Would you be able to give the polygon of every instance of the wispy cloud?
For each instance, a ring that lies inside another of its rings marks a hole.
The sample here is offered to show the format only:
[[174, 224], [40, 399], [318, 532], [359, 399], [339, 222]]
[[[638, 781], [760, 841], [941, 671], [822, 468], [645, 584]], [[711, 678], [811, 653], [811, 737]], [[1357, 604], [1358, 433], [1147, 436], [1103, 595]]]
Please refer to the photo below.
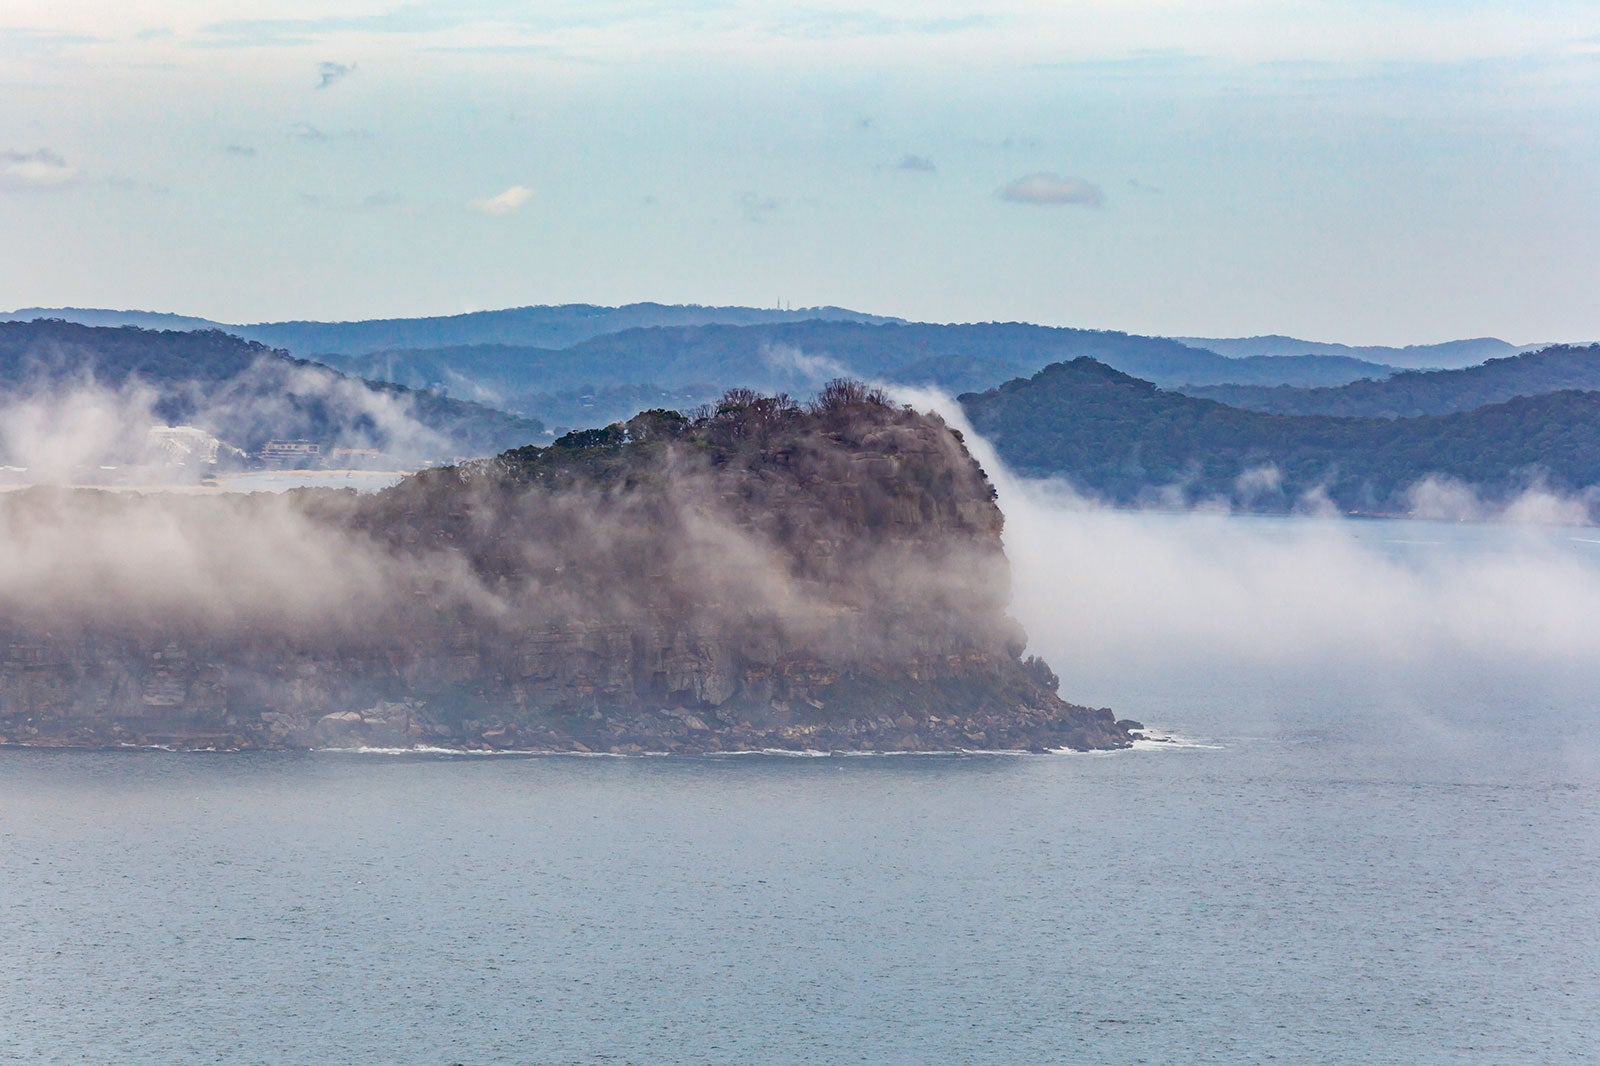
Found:
[[423, 34], [449, 28], [470, 20], [410, 3], [388, 12], [367, 15], [300, 18], [237, 19], [214, 23], [204, 28], [214, 44], [229, 46], [276, 46], [309, 44], [326, 35], [340, 33], [380, 33]]
[[319, 82], [315, 88], [325, 90], [337, 84], [357, 69], [354, 64], [346, 64], [330, 61], [324, 61], [319, 64]]
[[1081, 178], [1062, 176], [1052, 172], [1037, 172], [1014, 180], [997, 191], [997, 196], [1004, 201], [1045, 206], [1077, 205], [1097, 208], [1102, 205], [1104, 198], [1101, 188]]
[[68, 47], [106, 43], [106, 38], [85, 34], [29, 27], [0, 27], [0, 49], [54, 53]]
[[16, 191], [33, 191], [59, 189], [72, 183], [77, 177], [77, 169], [66, 161], [63, 157], [47, 148], [40, 148], [29, 152], [10, 150], [0, 150], [0, 189]]
[[371, 131], [355, 128], [331, 131], [325, 130], [306, 122], [298, 122], [289, 128], [289, 135], [302, 141], [323, 143], [337, 141], [353, 141], [370, 139]]
[[526, 205], [536, 194], [534, 189], [518, 184], [514, 184], [498, 194], [491, 197], [470, 201], [469, 206], [479, 211], [493, 215], [504, 215], [512, 213]]
[[905, 171], [925, 173], [934, 173], [937, 168], [933, 161], [929, 157], [912, 154], [905, 154], [896, 164], [895, 169]]

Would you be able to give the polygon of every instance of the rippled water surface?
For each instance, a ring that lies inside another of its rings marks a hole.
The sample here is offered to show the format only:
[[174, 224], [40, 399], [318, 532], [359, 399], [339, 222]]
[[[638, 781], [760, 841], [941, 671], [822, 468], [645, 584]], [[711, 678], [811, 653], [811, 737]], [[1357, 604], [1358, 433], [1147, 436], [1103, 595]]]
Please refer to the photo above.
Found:
[[1064, 670], [1066, 685], [1205, 744], [1093, 756], [610, 758], [0, 751], [0, 1059], [70, 1063], [918, 1063], [1591, 1062], [1600, 1059], [1600, 738], [1595, 697], [1600, 669], [1573, 659], [1487, 661], [1480, 654], [1334, 663], [1232, 658], [1201, 671], [1152, 634], [1153, 661]]

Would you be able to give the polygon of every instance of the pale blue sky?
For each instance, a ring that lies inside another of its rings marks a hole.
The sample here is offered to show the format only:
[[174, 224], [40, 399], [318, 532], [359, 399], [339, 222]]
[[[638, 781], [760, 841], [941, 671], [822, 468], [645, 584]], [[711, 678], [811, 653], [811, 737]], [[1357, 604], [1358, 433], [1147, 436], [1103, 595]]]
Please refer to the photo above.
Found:
[[71, 304], [171, 310], [230, 320], [413, 315], [551, 302], [831, 303], [932, 321], [1010, 319], [1169, 334], [1287, 333], [1355, 343], [1411, 343], [1490, 333], [1514, 341], [1600, 339], [1600, 4], [1582, 3], [1213, 2], [772, 4], [548, 3], [217, 2], [73, 3], [8, 0], [0, 14], [0, 307]]

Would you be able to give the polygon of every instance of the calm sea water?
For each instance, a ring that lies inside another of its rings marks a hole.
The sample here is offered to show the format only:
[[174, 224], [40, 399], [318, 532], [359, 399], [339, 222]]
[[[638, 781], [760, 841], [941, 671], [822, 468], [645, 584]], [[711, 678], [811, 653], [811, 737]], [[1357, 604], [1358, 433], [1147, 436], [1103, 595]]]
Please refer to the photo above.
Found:
[[[1401, 657], [1232, 656], [1181, 655], [1187, 624], [1138, 646], [1097, 646], [1066, 683], [1191, 739], [1192, 745], [1095, 756], [612, 758], [0, 751], [0, 1060], [36, 1063], [1569, 1063], [1600, 1061], [1600, 659], [1485, 655], [1477, 645], [1432, 644]], [[1510, 552], [1500, 532], [1390, 525], [1355, 560], [1461, 558]], [[1242, 544], [1285, 533], [1241, 525]], [[1596, 566], [1575, 537], [1561, 557]]]

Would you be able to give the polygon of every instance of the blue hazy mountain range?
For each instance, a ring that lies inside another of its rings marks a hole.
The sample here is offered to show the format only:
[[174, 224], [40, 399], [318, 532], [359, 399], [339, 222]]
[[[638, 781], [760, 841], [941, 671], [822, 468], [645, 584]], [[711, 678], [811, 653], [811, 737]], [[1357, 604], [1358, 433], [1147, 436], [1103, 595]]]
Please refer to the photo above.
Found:
[[[132, 375], [169, 384], [211, 381], [205, 405], [165, 397], [160, 415], [197, 424], [246, 447], [285, 433], [277, 409], [241, 428], [233, 400], [254, 411], [291, 381], [259, 381], [266, 369], [318, 381], [310, 423], [296, 414], [294, 435], [349, 440], [351, 427], [362, 431], [359, 447], [397, 451], [388, 438], [374, 441], [368, 388], [390, 389], [454, 455], [489, 453], [544, 438], [546, 424], [559, 430], [605, 425], [653, 408], [693, 410], [735, 387], [806, 396], [835, 376], [936, 388], [961, 395], [969, 414], [1010, 463], [1027, 474], [1066, 477], [1087, 491], [1119, 503], [1136, 503], [1179, 485], [1186, 499], [1223, 499], [1246, 509], [1285, 510], [1318, 493], [1343, 511], [1404, 512], [1411, 488], [1431, 476], [1449, 477], [1502, 501], [1537, 483], [1571, 494], [1600, 482], [1589, 458], [1600, 450], [1600, 347], [1555, 346], [1458, 370], [1404, 371], [1339, 354], [1227, 356], [1165, 338], [1014, 323], [946, 325], [731, 309], [736, 314], [796, 317], [776, 322], [632, 326], [559, 347], [491, 342], [318, 354], [309, 362], [213, 329], [166, 330], [44, 321], [0, 323], [0, 330], [27, 334], [27, 356], [9, 374], [13, 391], [55, 352], [56, 372], [84, 366], [115, 385]], [[411, 323], [434, 335], [571, 336], [662, 312], [703, 317], [730, 309], [637, 307], [533, 308]], [[392, 339], [406, 324], [335, 323], [349, 341], [370, 324]], [[328, 412], [323, 394], [361, 398], [362, 411]], [[155, 314], [142, 319], [153, 326], [193, 322]], [[108, 322], [116, 312], [84, 312]]]
[[[91, 326], [50, 320], [0, 323], [0, 398], [33, 406], [33, 420], [57, 435], [95, 410], [100, 424], [137, 427], [136, 440], [108, 442], [108, 460], [125, 463], [130, 446], [142, 444], [145, 424], [192, 425], [243, 451], [256, 452], [271, 439], [304, 439], [322, 446], [380, 452], [406, 464], [463, 456], [493, 453], [541, 438], [543, 424], [489, 407], [391, 383], [368, 381], [217, 330], [160, 330], [123, 326]], [[23, 438], [40, 435], [16, 430], [6, 436], [7, 453]]]
[[72, 308], [30, 308], [0, 314], [0, 321], [54, 318], [96, 326], [128, 325], [156, 329], [218, 329], [304, 357], [319, 355], [358, 355], [379, 351], [494, 344], [564, 348], [594, 337], [631, 328], [654, 326], [743, 325], [814, 320], [841, 320], [879, 323], [899, 320], [832, 307], [814, 307], [791, 310], [639, 303], [616, 307], [582, 304], [531, 306], [441, 316], [332, 322], [298, 321], [244, 324], [230, 324], [202, 318], [149, 311]]
[[[233, 324], [198, 317], [151, 311], [64, 307], [22, 309], [0, 315], [0, 321], [57, 318], [89, 325], [128, 325], [161, 329], [218, 328], [304, 356], [323, 354], [358, 355], [375, 351], [487, 344], [563, 348], [606, 333], [653, 326], [754, 325], [813, 320], [903, 324], [902, 319], [831, 307], [788, 309], [663, 304], [644, 302], [614, 307], [580, 304], [531, 306], [451, 315], [335, 322], [297, 321]], [[1321, 355], [1402, 368], [1456, 368], [1548, 346], [1544, 343], [1517, 345], [1495, 338], [1475, 338], [1412, 346], [1354, 345], [1314, 341], [1275, 334], [1236, 338], [1173, 337], [1168, 339], [1235, 359]]]
[[73, 308], [32, 308], [1, 315], [0, 319], [56, 318], [98, 326], [128, 325], [156, 329], [220, 329], [357, 375], [491, 405], [558, 426], [597, 425], [624, 418], [645, 407], [695, 407], [734, 384], [770, 391], [810, 392], [831, 377], [845, 375], [958, 392], [989, 387], [1063, 360], [1087, 356], [1163, 386], [1219, 384], [1333, 386], [1394, 373], [1392, 366], [1343, 354], [1231, 357], [1166, 338], [1015, 323], [939, 324], [910, 322], [833, 307], [787, 310], [642, 303], [616, 307], [585, 305], [538, 306], [437, 317], [327, 323], [302, 321], [240, 325], [155, 312]]
[[1389, 366], [1416, 369], [1456, 369], [1477, 364], [1489, 359], [1506, 357], [1547, 347], [1549, 342], [1517, 345], [1495, 338], [1475, 338], [1401, 347], [1376, 345], [1360, 346], [1311, 341], [1280, 335], [1263, 335], [1243, 338], [1214, 338], [1180, 337], [1176, 340], [1235, 358], [1245, 358], [1257, 356], [1280, 357], [1306, 355], [1342, 356], [1380, 362]]
[[1065, 477], [1080, 490], [1113, 503], [1173, 506], [1218, 503], [1245, 510], [1280, 512], [1329, 505], [1345, 513], [1405, 514], [1415, 507], [1414, 491], [1432, 478], [1470, 487], [1487, 502], [1505, 505], [1531, 488], [1571, 496], [1588, 510], [1594, 502], [1584, 491], [1600, 483], [1600, 392], [1572, 388], [1520, 396], [1454, 413], [1400, 418], [1261, 413], [1168, 391], [1087, 358], [1053, 365], [1030, 377], [959, 397], [968, 418], [1011, 468], [1032, 477]]
[[461, 396], [557, 424], [577, 424], [583, 411], [569, 409], [573, 400], [590, 403], [600, 422], [628, 416], [644, 398], [639, 387], [649, 386], [682, 402], [712, 399], [731, 383], [766, 391], [810, 392], [830, 378], [844, 376], [958, 392], [991, 386], [1062, 360], [1088, 356], [1162, 385], [1227, 383], [1328, 385], [1392, 373], [1392, 369], [1339, 356], [1231, 359], [1168, 340], [1104, 331], [1053, 328], [1015, 323], [952, 325], [814, 320], [746, 326], [716, 325], [635, 328], [592, 338], [564, 349], [501, 345], [379, 351], [359, 356], [318, 353], [311, 357], [357, 375]]
[[[843, 376], [960, 392], [978, 392], [1029, 377], [1050, 366], [1085, 358], [1158, 387], [1220, 401], [1232, 407], [1284, 415], [1398, 418], [1464, 412], [1522, 397], [1600, 388], [1600, 361], [1594, 348], [1555, 347], [1530, 353], [1492, 337], [1405, 348], [1356, 347], [1269, 336], [1228, 340], [1178, 339], [1017, 323], [919, 324], [832, 307], [787, 310], [642, 303], [618, 307], [575, 305], [528, 307], [441, 317], [332, 323], [290, 322], [234, 326], [163, 313], [85, 309], [29, 309], [0, 318], [59, 318], [106, 326], [122, 324], [169, 330], [224, 329], [259, 344], [279, 347], [356, 377], [482, 404], [563, 429], [608, 424], [649, 408], [694, 409], [734, 386], [806, 396], [831, 377]], [[1447, 371], [1397, 371], [1397, 365], [1427, 361], [1442, 365], [1487, 359], [1482, 365]]]
[[1462, 412], [1524, 396], [1540, 395], [1561, 390], [1600, 391], [1600, 345], [1579, 346], [1557, 345], [1545, 349], [1491, 360], [1464, 369], [1428, 371], [1405, 370], [1383, 379], [1366, 379], [1339, 386], [1306, 388], [1236, 384], [1182, 387], [1184, 393], [1248, 410], [1279, 414], [1399, 418]]

